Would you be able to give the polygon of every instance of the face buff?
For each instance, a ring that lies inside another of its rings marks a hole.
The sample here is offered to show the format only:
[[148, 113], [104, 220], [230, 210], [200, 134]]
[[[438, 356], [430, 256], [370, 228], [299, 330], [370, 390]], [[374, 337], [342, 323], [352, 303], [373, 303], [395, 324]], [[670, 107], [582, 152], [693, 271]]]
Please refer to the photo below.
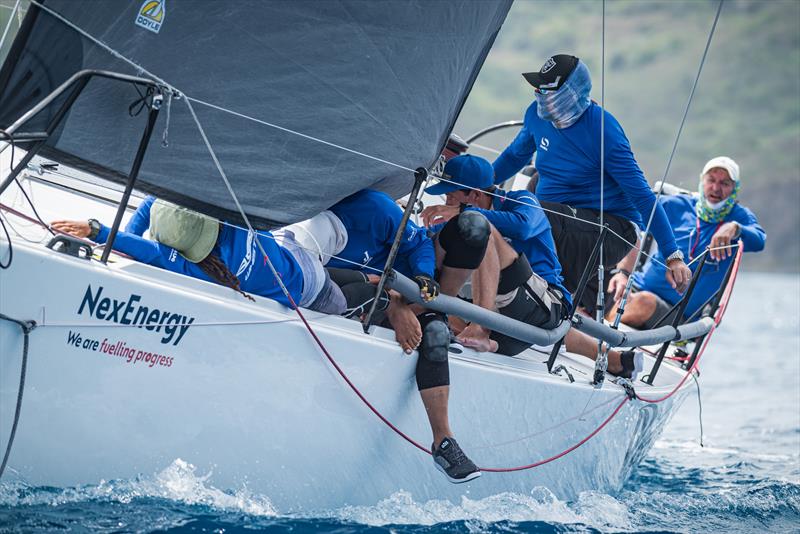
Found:
[[714, 223], [723, 221], [733, 208], [737, 202], [737, 198], [740, 187], [740, 181], [736, 181], [734, 189], [730, 196], [725, 200], [715, 204], [709, 203], [704, 194], [703, 187], [703, 178], [701, 177], [698, 185], [699, 199], [696, 205], [697, 217], [706, 222]]
[[583, 62], [579, 61], [575, 68], [564, 83], [557, 91], [549, 92], [536, 92], [537, 108], [537, 113], [540, 118], [553, 123], [556, 128], [561, 129], [569, 127], [577, 121], [590, 104], [591, 80], [589, 70]]

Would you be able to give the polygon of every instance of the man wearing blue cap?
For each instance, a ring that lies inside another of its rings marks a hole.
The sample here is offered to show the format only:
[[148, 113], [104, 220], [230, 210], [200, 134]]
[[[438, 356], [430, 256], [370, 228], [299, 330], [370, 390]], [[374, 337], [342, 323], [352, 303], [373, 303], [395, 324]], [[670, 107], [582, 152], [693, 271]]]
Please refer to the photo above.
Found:
[[[525, 190], [507, 192], [497, 189], [493, 183], [493, 169], [489, 162], [479, 157], [464, 155], [450, 160], [445, 167], [442, 182], [426, 189], [430, 195], [447, 194], [447, 205], [428, 206], [422, 213], [423, 223], [437, 231], [441, 224], [447, 222], [437, 236], [437, 259], [448, 228], [459, 214], [480, 213], [491, 225], [491, 236], [482, 260], [472, 275], [473, 302], [484, 308], [497, 311], [503, 315], [547, 330], [556, 327], [571, 310], [571, 296], [562, 283], [561, 268], [555, 249], [548, 220], [534, 195]], [[457, 337], [461, 343], [481, 351], [489, 351], [507, 355], [515, 355], [528, 348], [530, 344], [472, 323], [461, 329]], [[639, 353], [609, 351], [609, 373], [633, 379], [642, 366], [642, 357]], [[596, 341], [571, 328], [566, 337], [566, 348], [572, 352], [592, 358], [596, 357]], [[447, 294], [443, 277], [442, 290]], [[451, 328], [459, 329], [451, 320]]]
[[[494, 162], [495, 183], [504, 182], [529, 163], [535, 151], [539, 179], [536, 192], [544, 207], [557, 213], [548, 216], [553, 228], [553, 236], [563, 267], [566, 288], [574, 293], [598, 236], [599, 227], [580, 220], [599, 223], [599, 209], [603, 197], [604, 221], [614, 233], [607, 236], [604, 246], [604, 265], [612, 265], [622, 259], [637, 240], [636, 226], [644, 230], [656, 199], [635, 159], [623, 129], [614, 117], [590, 99], [591, 80], [588, 68], [579, 58], [561, 53], [548, 59], [539, 71], [522, 74], [535, 89], [535, 100], [526, 111], [523, 128], [512, 142]], [[670, 286], [680, 292], [685, 291], [692, 273], [684, 262], [665, 212], [660, 205], [656, 205], [651, 230], [668, 265], [665, 276]], [[598, 285], [597, 277], [593, 276], [587, 286], [581, 305], [591, 313], [595, 307]], [[600, 166], [601, 129], [604, 130], [604, 179], [601, 191]]]

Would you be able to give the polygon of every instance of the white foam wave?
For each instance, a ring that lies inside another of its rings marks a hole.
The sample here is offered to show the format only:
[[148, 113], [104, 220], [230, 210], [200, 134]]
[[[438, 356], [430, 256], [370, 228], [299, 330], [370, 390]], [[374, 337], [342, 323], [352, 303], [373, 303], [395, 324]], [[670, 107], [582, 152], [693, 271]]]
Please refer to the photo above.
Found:
[[582, 493], [576, 503], [569, 504], [558, 499], [550, 490], [541, 487], [533, 490], [530, 494], [502, 493], [482, 499], [474, 500], [464, 496], [458, 505], [445, 500], [415, 501], [411, 493], [404, 491], [397, 492], [373, 506], [347, 506], [335, 512], [335, 518], [373, 526], [384, 526], [390, 524], [413, 524], [432, 525], [438, 523], [457, 521], [492, 523], [500, 521], [523, 522], [534, 521], [563, 524], [581, 524], [601, 529], [627, 530], [631, 525], [631, 516], [626, 506], [611, 496], [593, 492]]
[[176, 459], [166, 468], [150, 477], [140, 477], [130, 480], [101, 481], [98, 485], [90, 485], [71, 488], [31, 488], [22, 482], [7, 482], [0, 485], [0, 506], [30, 506], [43, 505], [56, 506], [72, 503], [101, 500], [128, 503], [137, 498], [161, 498], [180, 502], [190, 505], [205, 505], [219, 511], [232, 512], [242, 512], [249, 515], [270, 517], [278, 514], [268, 497], [254, 495], [245, 488], [232, 492], [226, 492], [213, 487], [209, 482], [212, 473], [198, 474], [195, 466], [181, 459]]

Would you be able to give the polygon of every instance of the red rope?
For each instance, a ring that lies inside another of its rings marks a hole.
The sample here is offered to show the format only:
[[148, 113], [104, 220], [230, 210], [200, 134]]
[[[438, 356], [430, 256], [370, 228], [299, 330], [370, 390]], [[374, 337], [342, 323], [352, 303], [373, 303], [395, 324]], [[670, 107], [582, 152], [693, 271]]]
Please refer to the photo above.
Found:
[[[292, 308], [298, 315], [308, 331], [333, 367], [359, 399], [385, 424], [402, 438], [415, 447], [431, 456], [432, 452], [399, 429], [373, 406], [352, 382], [336, 362], [308, 322], [287, 290], [286, 294]], [[630, 399], [627, 395], [610, 415], [596, 429], [576, 444], [561, 452], [546, 459], [526, 465], [504, 468], [478, 468], [482, 471], [491, 472], [511, 472], [531, 469], [554, 461], [568, 454], [581, 446], [592, 438], [610, 422]]]
[[638, 399], [646, 403], [656, 404], [664, 401], [670, 398], [677, 392], [696, 369], [713, 333], [721, 322], [725, 312], [734, 287], [740, 264], [744, 246], [740, 244], [734, 262], [732, 275], [728, 285], [725, 290], [715, 317], [713, 325], [705, 339], [696, 359], [691, 368], [690, 368], [672, 391], [662, 397], [654, 399], [643, 397], [637, 395]]
[[481, 471], [501, 473], [520, 471], [538, 467], [556, 460], [570, 453], [581, 446], [592, 438], [604, 428], [618, 413], [622, 408], [630, 399], [627, 395], [623, 400], [605, 420], [593, 431], [579, 442], [567, 449], [555, 455], [543, 460], [531, 464], [507, 468], [488, 468], [480, 467]]

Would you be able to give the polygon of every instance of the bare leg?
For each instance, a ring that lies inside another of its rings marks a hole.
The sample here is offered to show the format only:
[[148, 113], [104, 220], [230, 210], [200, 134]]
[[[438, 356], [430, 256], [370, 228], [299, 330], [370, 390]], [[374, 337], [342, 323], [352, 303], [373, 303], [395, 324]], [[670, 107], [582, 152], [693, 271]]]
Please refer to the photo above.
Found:
[[[473, 303], [486, 309], [496, 310], [495, 302], [500, 274], [502, 269], [512, 264], [518, 254], [502, 237], [493, 226], [492, 231], [485, 255], [483, 260], [472, 276], [472, 283]], [[470, 323], [457, 337], [461, 343], [482, 352], [495, 352], [497, 348], [497, 342], [488, 338], [492, 331], [475, 323]]]
[[634, 294], [630, 295], [625, 311], [622, 317], [622, 322], [633, 327], [641, 327], [655, 314], [657, 307], [657, 302], [656, 297], [652, 292], [642, 291]]
[[[584, 356], [594, 361], [597, 359], [598, 341], [591, 337], [571, 327], [565, 338], [565, 344], [568, 351], [577, 354]], [[615, 350], [608, 350], [608, 371], [617, 374], [623, 371], [621, 360], [620, 352]]]
[[420, 391], [420, 396], [425, 407], [433, 435], [434, 447], [435, 449], [445, 437], [454, 437], [449, 425], [448, 410], [449, 386], [439, 386], [426, 389]]

